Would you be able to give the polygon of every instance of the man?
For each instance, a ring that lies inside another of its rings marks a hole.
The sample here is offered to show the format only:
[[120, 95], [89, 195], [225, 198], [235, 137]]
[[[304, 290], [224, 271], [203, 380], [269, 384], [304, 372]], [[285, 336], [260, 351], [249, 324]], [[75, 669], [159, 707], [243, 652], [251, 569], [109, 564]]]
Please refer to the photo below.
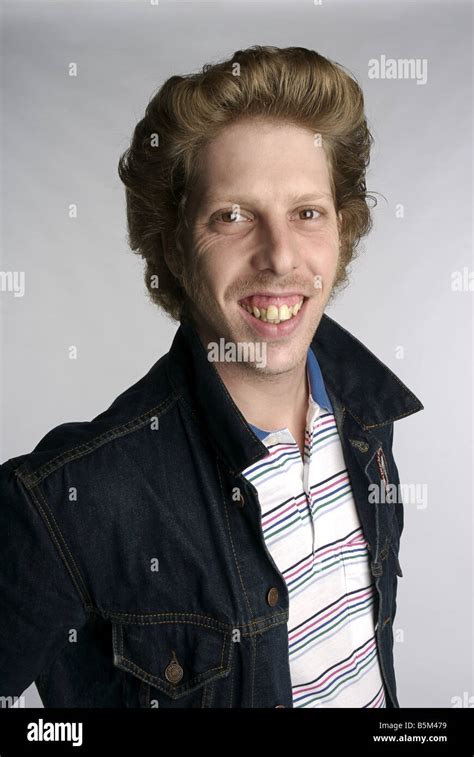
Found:
[[130, 245], [146, 259], [146, 280], [153, 300], [181, 322], [170, 349], [147, 374], [90, 423], [68, 423], [51, 430], [32, 452], [8, 461], [1, 467], [0, 695], [16, 697], [34, 680], [46, 707], [399, 707], [393, 663], [393, 634], [403, 514], [402, 501], [384, 496], [388, 485], [400, 483], [392, 454], [393, 422], [423, 408], [418, 398], [362, 344], [323, 312], [344, 280], [358, 240], [371, 227], [364, 181], [370, 143], [359, 86], [339, 67], [311, 50], [255, 47], [189, 77], [171, 77], [152, 100], [118, 169], [127, 189]]

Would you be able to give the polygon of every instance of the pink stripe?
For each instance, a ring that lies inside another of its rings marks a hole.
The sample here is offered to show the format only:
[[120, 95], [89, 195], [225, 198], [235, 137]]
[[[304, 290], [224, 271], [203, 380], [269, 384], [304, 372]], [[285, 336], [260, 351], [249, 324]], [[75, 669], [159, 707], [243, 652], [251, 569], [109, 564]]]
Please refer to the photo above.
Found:
[[[303, 563], [291, 573], [285, 574], [285, 580], [290, 579], [297, 575], [308, 563], [312, 561], [312, 555], [310, 555], [307, 560]], [[340, 550], [341, 545], [335, 545], [327, 548], [321, 552], [318, 552], [318, 558], [339, 550]], [[342, 543], [342, 546], [353, 546], [354, 542], [350, 541], [346, 543]]]
[[262, 525], [265, 528], [275, 520], [279, 518], [287, 512], [292, 508], [294, 508], [294, 502], [290, 502], [284, 509], [279, 511], [270, 517], [262, 518]]
[[[330, 484], [320, 490], [318, 493], [329, 491], [334, 488], [338, 486], [342, 481], [348, 482], [349, 480], [348, 476], [344, 476], [342, 473], [342, 476]], [[279, 518], [281, 514], [287, 512], [287, 507], [285, 509], [271, 516], [270, 518], [267, 516], [262, 519], [262, 523], [266, 524], [271, 522], [277, 518]], [[304, 493], [297, 498], [294, 498], [294, 503], [301, 505], [307, 503], [307, 499]], [[317, 488], [314, 493], [316, 499], [316, 494]]]
[[341, 474], [341, 477], [337, 479], [323, 488], [315, 487], [314, 490], [315, 495], [329, 490], [333, 488], [342, 482], [348, 482], [349, 478], [347, 474], [345, 473], [346, 474]]
[[366, 545], [366, 541], [364, 536], [362, 536], [364, 535], [360, 533], [353, 538], [346, 544], [351, 545], [362, 544]]
[[344, 596], [337, 605], [336, 605], [324, 615], [315, 619], [308, 625], [306, 625], [294, 634], [290, 634], [289, 639], [291, 642], [299, 636], [305, 633], [316, 625], [321, 623], [321, 621], [335, 614], [344, 604], [349, 607], [362, 599], [372, 596], [373, 592], [370, 590], [361, 595], [355, 595], [351, 598], [351, 602], [347, 602], [347, 595]]
[[271, 453], [264, 458], [265, 462], [283, 451], [288, 450], [290, 450], [294, 452], [297, 445], [295, 444], [285, 444], [281, 443], [276, 446], [276, 447]]
[[306, 561], [299, 567], [297, 568], [292, 572], [288, 574], [285, 574], [285, 580], [290, 579], [297, 575], [306, 567], [312, 562], [312, 555], [310, 555]]
[[336, 676], [341, 672], [353, 666], [354, 662], [358, 660], [368, 656], [369, 652], [374, 648], [375, 644], [375, 640], [372, 638], [371, 647], [364, 652], [360, 651], [345, 665], [341, 667], [337, 668], [323, 680], [312, 686], [302, 688], [296, 687], [298, 694], [302, 693], [306, 691], [312, 691], [322, 687], [325, 683], [329, 681]]
[[335, 423], [334, 415], [326, 419], [316, 423], [313, 429], [313, 431], [323, 427], [329, 424], [332, 424], [333, 426], [337, 425]]
[[383, 689], [382, 689], [372, 705], [373, 708], [376, 708], [379, 704], [384, 698], [384, 693]]

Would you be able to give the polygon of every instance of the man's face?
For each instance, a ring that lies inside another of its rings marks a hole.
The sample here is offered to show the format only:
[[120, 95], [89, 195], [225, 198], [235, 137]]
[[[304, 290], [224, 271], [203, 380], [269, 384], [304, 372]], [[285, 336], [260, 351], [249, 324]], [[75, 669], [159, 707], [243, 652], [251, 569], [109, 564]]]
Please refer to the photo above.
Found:
[[339, 251], [338, 219], [331, 194], [328, 168], [324, 150], [310, 130], [298, 126], [250, 119], [229, 126], [207, 145], [200, 157], [201, 170], [198, 183], [192, 190], [188, 210], [188, 229], [184, 241], [187, 260], [195, 267], [193, 291], [188, 293], [193, 302], [192, 313], [201, 338], [206, 346], [224, 337], [226, 342], [266, 342], [266, 367], [257, 369], [270, 374], [285, 373], [303, 361], [330, 295], [336, 276]]

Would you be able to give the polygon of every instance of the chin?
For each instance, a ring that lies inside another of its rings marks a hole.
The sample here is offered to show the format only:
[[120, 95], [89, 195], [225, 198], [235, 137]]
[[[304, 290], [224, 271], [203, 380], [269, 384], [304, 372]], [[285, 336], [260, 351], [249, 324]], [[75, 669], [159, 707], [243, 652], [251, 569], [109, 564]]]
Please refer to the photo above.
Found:
[[282, 344], [272, 346], [268, 344], [266, 355], [267, 362], [264, 372], [271, 374], [283, 373], [291, 370], [298, 366], [305, 357], [308, 348], [303, 344], [300, 343], [296, 344], [287, 344], [286, 346]]

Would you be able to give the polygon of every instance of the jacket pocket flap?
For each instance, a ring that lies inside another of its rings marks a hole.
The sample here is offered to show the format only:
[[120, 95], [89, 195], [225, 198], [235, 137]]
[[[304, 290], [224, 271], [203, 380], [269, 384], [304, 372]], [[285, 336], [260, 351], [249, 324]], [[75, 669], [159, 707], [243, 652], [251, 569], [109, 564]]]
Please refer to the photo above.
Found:
[[192, 620], [162, 620], [137, 623], [113, 622], [113, 639], [114, 663], [117, 667], [130, 673], [164, 692], [175, 700], [206, 683], [229, 674], [231, 664], [230, 660], [232, 647], [231, 630], [210, 618], [191, 616]]

